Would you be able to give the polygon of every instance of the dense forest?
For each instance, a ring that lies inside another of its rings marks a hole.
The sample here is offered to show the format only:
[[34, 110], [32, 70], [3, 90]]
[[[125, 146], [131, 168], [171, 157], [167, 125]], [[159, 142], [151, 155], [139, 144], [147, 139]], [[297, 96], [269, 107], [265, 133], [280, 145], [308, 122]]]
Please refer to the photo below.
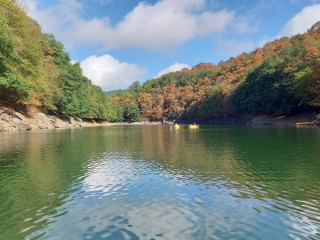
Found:
[[93, 85], [90, 80], [83, 76], [79, 63], [71, 64], [71, 60], [68, 53], [65, 52], [63, 44], [55, 40], [55, 37], [51, 34], [43, 34], [38, 23], [26, 15], [16, 0], [0, 0], [0, 104], [6, 106], [16, 109], [23, 109], [38, 108], [39, 110], [53, 114], [66, 114], [82, 118], [95, 119], [101, 119], [115, 122], [118, 118], [115, 111], [112, 106], [111, 100], [100, 87]]
[[285, 37], [268, 43], [262, 48], [258, 48], [250, 53], [243, 53], [236, 58], [231, 58], [227, 61], [221, 61], [217, 66], [210, 63], [201, 63], [191, 69], [184, 69], [180, 71], [167, 74], [155, 79], [148, 80], [142, 85], [137, 82], [133, 83], [127, 91], [119, 91], [111, 94], [115, 105], [125, 108], [129, 104], [134, 104], [141, 109], [142, 118], [154, 120], [168, 119], [189, 120], [206, 120], [217, 117], [226, 117], [247, 114], [257, 115], [262, 114], [270, 114], [274, 115], [295, 113], [314, 110], [320, 108], [320, 21], [311, 27], [307, 33], [289, 38]]
[[320, 22], [316, 23], [304, 34], [300, 34], [289, 38], [285, 37], [266, 44], [263, 48], [258, 48], [250, 53], [243, 53], [235, 58], [231, 58], [216, 65], [209, 63], [201, 63], [192, 68], [166, 74], [158, 78], [148, 80], [143, 83], [135, 82], [126, 90], [122, 90], [106, 93], [99, 87], [92, 84], [90, 80], [83, 75], [79, 63], [71, 64], [71, 60], [62, 43], [58, 42], [52, 34], [43, 34], [38, 23], [26, 15], [20, 5], [14, 0], [0, 0], [0, 105], [23, 110], [34, 108], [55, 115], [65, 114], [88, 119], [98, 119], [110, 121], [167, 120], [205, 120], [217, 117], [225, 117], [246, 114], [287, 114], [312, 110], [320, 108]]

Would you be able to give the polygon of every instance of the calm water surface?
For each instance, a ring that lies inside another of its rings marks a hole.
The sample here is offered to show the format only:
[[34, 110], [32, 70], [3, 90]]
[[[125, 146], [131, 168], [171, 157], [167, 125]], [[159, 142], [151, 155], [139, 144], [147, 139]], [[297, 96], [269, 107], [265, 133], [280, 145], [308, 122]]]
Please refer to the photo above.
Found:
[[0, 133], [0, 240], [39, 239], [66, 239], [70, 240], [87, 239], [107, 239], [111, 240], [134, 239], [202, 239], [320, 239], [320, 128], [226, 127], [202, 127], [198, 130], [191, 130], [184, 128], [177, 130], [164, 126], [116, 126], [53, 131], [29, 132], [14, 134]]

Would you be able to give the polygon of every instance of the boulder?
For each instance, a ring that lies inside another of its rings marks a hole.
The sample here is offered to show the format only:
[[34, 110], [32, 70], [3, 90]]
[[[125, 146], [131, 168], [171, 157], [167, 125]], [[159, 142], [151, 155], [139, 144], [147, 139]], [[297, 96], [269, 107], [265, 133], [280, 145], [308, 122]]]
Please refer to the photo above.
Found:
[[17, 118], [25, 122], [26, 120], [27, 122], [27, 118], [25, 116], [20, 113], [16, 112], [13, 116], [16, 118]]
[[45, 124], [51, 124], [51, 119], [47, 117], [44, 113], [36, 113], [35, 116], [36, 120]]
[[13, 115], [12, 118], [12, 122], [17, 123], [23, 122], [20, 118]]
[[3, 113], [0, 115], [0, 119], [6, 122], [8, 122], [12, 119], [11, 118], [7, 113]]
[[70, 124], [75, 124], [75, 121], [73, 117], [69, 117], [69, 120]]
[[55, 127], [58, 128], [67, 128], [69, 126], [69, 122], [64, 121], [60, 119], [57, 119], [54, 124]]
[[34, 124], [30, 124], [30, 128], [32, 128], [29, 130], [37, 130], [40, 128], [38, 126]]
[[32, 123], [34, 124], [40, 128], [41, 129], [53, 129], [54, 127], [54, 120], [50, 119], [48, 116], [43, 113], [35, 113], [34, 118], [36, 120]]
[[24, 123], [18, 123], [20, 124], [15, 124], [14, 127], [15, 127], [20, 131], [32, 130], [31, 129], [31, 128], [28, 124]]

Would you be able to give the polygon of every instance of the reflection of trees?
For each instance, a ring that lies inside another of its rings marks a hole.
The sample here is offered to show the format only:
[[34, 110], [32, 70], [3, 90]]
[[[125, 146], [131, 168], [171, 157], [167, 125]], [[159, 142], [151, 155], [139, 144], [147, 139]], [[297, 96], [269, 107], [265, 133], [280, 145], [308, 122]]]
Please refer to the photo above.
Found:
[[181, 176], [182, 180], [189, 183], [202, 184], [208, 187], [215, 186], [231, 189], [234, 197], [258, 199], [266, 203], [273, 211], [288, 212], [290, 216], [299, 216], [309, 222], [319, 224], [320, 210], [318, 206], [320, 202], [319, 187], [320, 176], [319, 172], [320, 166], [319, 158], [320, 154], [320, 143], [319, 132], [311, 128], [306, 129], [284, 128], [258, 128], [237, 127], [203, 128], [199, 131], [191, 131], [185, 128], [180, 131], [167, 129], [163, 131], [159, 126], [146, 131], [142, 131], [142, 149], [145, 161], [156, 163], [152, 165], [168, 171], [174, 180], [176, 176]]
[[203, 128], [199, 131], [191, 131], [187, 129], [176, 130], [157, 126], [146, 126], [135, 134], [128, 133], [126, 146], [131, 153], [141, 153], [136, 157], [142, 157], [145, 161], [153, 162], [155, 166], [160, 163], [162, 168], [173, 173], [183, 174], [197, 182], [206, 183], [214, 182], [219, 180], [224, 181], [232, 187], [236, 186], [245, 190], [249, 189], [253, 191], [263, 188], [264, 191], [256, 192], [261, 196], [275, 198], [281, 196], [281, 192], [286, 188], [290, 189], [292, 200], [299, 198], [300, 189], [311, 189], [310, 184], [320, 180], [320, 174], [313, 169], [320, 169], [318, 158], [320, 154], [319, 143], [320, 143], [319, 134], [312, 129], [263, 128], [259, 129], [242, 127], [236, 128], [225, 127], [215, 128]]
[[[115, 127], [78, 129], [59, 131], [37, 132], [4, 135], [0, 135], [0, 238], [8, 239], [24, 229], [35, 226], [18, 237], [22, 238], [37, 230], [42, 229], [53, 220], [46, 217], [63, 214], [59, 207], [72, 199], [72, 191], [78, 191], [86, 181], [98, 181], [112, 178], [117, 183], [117, 173], [104, 177], [113, 166], [107, 166], [101, 173], [94, 169], [105, 161], [105, 156], [115, 156], [116, 162], [124, 159], [131, 164], [127, 173], [118, 177], [134, 179], [147, 170], [179, 184], [195, 184], [202, 188], [227, 188], [234, 197], [258, 199], [263, 201], [274, 210], [278, 210], [305, 216], [310, 221], [319, 222], [320, 189], [318, 184], [320, 179], [319, 168], [320, 142], [319, 133], [311, 128], [302, 129], [268, 128], [257, 129], [242, 127], [203, 127], [198, 130], [183, 128], [176, 130], [166, 126], [119, 126]], [[115, 169], [125, 169], [124, 162], [117, 162]], [[313, 218], [307, 213], [308, 209], [313, 213]], [[130, 175], [130, 171], [134, 171], [134, 177]]]
[[249, 190], [255, 193], [253, 197], [260, 199], [271, 199], [276, 203], [272, 206], [276, 209], [292, 211], [309, 216], [308, 211], [312, 208], [317, 209], [319, 218], [320, 208], [312, 206], [312, 202], [320, 203], [319, 186], [320, 176], [319, 172], [320, 166], [319, 158], [320, 152], [319, 148], [320, 144], [319, 132], [312, 128], [301, 129], [289, 128], [263, 128], [259, 129], [245, 128], [241, 128], [230, 131], [232, 147], [237, 160], [245, 168], [241, 171], [248, 175]]
[[[18, 234], [22, 238], [35, 231], [44, 227], [48, 222], [47, 216], [51, 216], [59, 213], [56, 208], [66, 202], [70, 192], [70, 188], [78, 181], [78, 178], [84, 176], [87, 170], [86, 167], [88, 161], [93, 161], [100, 158], [103, 149], [105, 136], [96, 134], [98, 129], [88, 129], [82, 130], [49, 131], [12, 134], [6, 134], [0, 135], [0, 140], [4, 139], [0, 145], [0, 237], [2, 239], [10, 239]], [[20, 231], [29, 228], [29, 230], [21, 234]]]
[[[224, 180], [231, 179], [241, 168], [240, 163], [235, 160], [234, 151], [230, 144], [230, 140], [228, 140], [228, 133], [223, 133], [216, 137], [211, 136], [211, 130], [208, 136], [204, 130], [192, 130], [185, 128], [177, 130], [168, 127], [156, 126], [145, 126], [133, 142], [129, 147], [130, 152], [141, 153], [136, 156], [145, 159], [143, 160], [153, 163], [155, 167], [160, 164], [163, 169], [173, 173], [185, 174], [185, 177], [205, 183], [214, 179], [219, 179]], [[214, 140], [207, 146], [206, 141], [210, 141], [210, 138]], [[245, 182], [247, 178], [243, 180]]]
[[306, 217], [306, 221], [319, 223], [320, 210], [316, 205], [320, 203], [319, 186], [320, 175], [319, 170], [320, 142], [319, 133], [315, 129], [275, 128], [258, 128], [237, 127], [202, 128], [199, 132], [186, 129], [175, 130], [158, 126], [150, 127], [146, 126], [137, 134], [128, 134], [128, 151], [135, 154], [137, 158], [142, 158], [156, 170], [160, 172], [166, 171], [165, 177], [171, 178], [172, 181], [191, 183], [208, 187], [214, 186], [231, 189], [233, 197], [257, 199], [263, 201], [273, 211], [288, 212], [292, 216]]

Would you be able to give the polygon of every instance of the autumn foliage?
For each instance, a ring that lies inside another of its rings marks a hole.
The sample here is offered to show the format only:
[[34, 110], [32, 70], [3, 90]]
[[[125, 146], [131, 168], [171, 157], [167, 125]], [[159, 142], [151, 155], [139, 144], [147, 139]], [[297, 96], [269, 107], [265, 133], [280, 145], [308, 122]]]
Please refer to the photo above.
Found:
[[317, 108], [320, 104], [320, 31], [319, 24], [312, 27], [307, 33], [289, 38], [284, 38], [267, 43], [263, 48], [259, 48], [249, 53], [242, 53], [237, 58], [232, 57], [227, 61], [221, 61], [217, 66], [210, 63], [201, 63], [190, 69], [186, 69], [173, 73], [169, 73], [158, 78], [148, 80], [140, 87], [139, 94], [135, 95], [132, 89], [121, 95], [113, 97], [113, 101], [120, 102], [124, 105], [132, 103], [140, 107], [143, 118], [147, 120], [176, 119], [208, 119], [216, 117], [222, 117], [246, 113], [259, 114], [280, 114]]
[[93, 85], [91, 81], [83, 75], [79, 63], [71, 64], [69, 54], [65, 52], [62, 44], [55, 40], [54, 35], [42, 33], [39, 25], [25, 14], [14, 0], [0, 0], [0, 105], [32, 107], [37, 107], [55, 114], [66, 114], [88, 119], [101, 119], [111, 121], [136, 121], [140, 119], [155, 121], [164, 120], [199, 120], [238, 115], [247, 113], [254, 114], [283, 114], [320, 108], [320, 22], [316, 23], [304, 34], [299, 34], [290, 38], [285, 37], [268, 43], [263, 48], [258, 48], [249, 53], [243, 53], [226, 61], [222, 61], [215, 65], [211, 63], [201, 63], [191, 68], [169, 73], [157, 78], [148, 80], [141, 85], [138, 81], [133, 83], [128, 89], [104, 93], [100, 87]]

